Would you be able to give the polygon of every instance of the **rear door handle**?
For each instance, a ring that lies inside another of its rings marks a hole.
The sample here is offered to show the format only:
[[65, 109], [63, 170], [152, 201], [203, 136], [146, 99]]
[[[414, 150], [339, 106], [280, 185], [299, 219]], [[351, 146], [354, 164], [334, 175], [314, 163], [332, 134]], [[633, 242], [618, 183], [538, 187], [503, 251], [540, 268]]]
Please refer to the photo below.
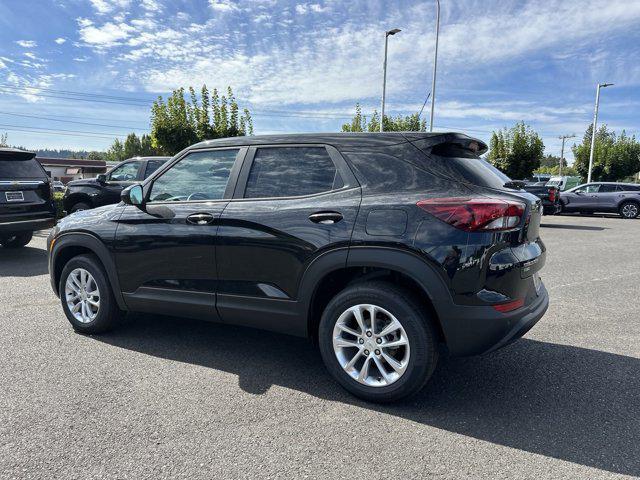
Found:
[[343, 219], [342, 213], [336, 212], [317, 212], [309, 216], [309, 220], [315, 223], [328, 224], [333, 224], [338, 222]]
[[197, 213], [189, 215], [186, 219], [186, 223], [194, 225], [207, 225], [212, 223], [214, 219], [213, 215], [206, 213]]

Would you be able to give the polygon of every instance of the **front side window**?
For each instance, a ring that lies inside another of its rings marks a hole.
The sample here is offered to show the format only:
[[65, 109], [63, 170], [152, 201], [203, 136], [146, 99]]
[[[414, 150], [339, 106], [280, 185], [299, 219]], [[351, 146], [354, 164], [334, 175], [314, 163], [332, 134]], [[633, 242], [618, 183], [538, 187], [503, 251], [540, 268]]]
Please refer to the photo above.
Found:
[[327, 151], [324, 147], [278, 147], [276, 148], [259, 148], [255, 155], [248, 178], [245, 193], [245, 198], [265, 198], [301, 196], [324, 192], [344, 186], [336, 168]]
[[196, 152], [187, 155], [165, 172], [153, 183], [148, 201], [180, 201], [213, 200], [222, 199], [226, 188], [232, 167], [237, 157], [238, 149]]
[[114, 182], [135, 181], [138, 177], [138, 173], [141, 163], [142, 162], [128, 162], [126, 163], [114, 168], [109, 175], [109, 180]]

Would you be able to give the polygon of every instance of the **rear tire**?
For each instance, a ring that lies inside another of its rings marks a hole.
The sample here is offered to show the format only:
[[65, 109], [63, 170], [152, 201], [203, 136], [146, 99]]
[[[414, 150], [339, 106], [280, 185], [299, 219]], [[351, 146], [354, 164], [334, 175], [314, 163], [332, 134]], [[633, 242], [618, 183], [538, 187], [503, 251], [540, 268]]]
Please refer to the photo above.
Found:
[[1, 243], [3, 247], [11, 249], [14, 248], [20, 248], [26, 246], [31, 240], [33, 236], [33, 232], [22, 232], [2, 239]]
[[627, 219], [632, 219], [637, 218], [640, 214], [640, 206], [638, 203], [631, 201], [625, 201], [620, 205], [619, 209], [619, 213], [622, 218]]
[[64, 266], [59, 283], [59, 292], [63, 310], [75, 331], [85, 334], [94, 334], [106, 332], [117, 326], [123, 318], [123, 313], [118, 307], [105, 272], [97, 257], [90, 255], [80, 255], [73, 258]]
[[[335, 296], [326, 307], [320, 322], [318, 334], [320, 351], [326, 367], [337, 382], [354, 395], [368, 401], [384, 403], [396, 401], [416, 393], [423, 388], [435, 369], [438, 357], [437, 338], [432, 321], [427, 311], [409, 292], [390, 283], [379, 281], [371, 281], [350, 286]], [[373, 305], [375, 324], [371, 329], [371, 309]], [[360, 312], [360, 323], [356, 312]]]
[[78, 211], [87, 210], [91, 208], [89, 205], [83, 202], [79, 202], [75, 204], [74, 204], [70, 210], [70, 213], [74, 213]]

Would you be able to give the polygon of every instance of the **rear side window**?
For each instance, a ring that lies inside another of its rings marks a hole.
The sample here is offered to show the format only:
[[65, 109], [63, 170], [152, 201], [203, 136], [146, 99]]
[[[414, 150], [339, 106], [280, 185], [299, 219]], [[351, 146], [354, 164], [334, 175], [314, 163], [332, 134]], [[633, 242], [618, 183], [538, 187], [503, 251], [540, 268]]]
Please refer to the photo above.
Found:
[[144, 176], [145, 180], [147, 178], [165, 163], [165, 160], [149, 160], [147, 163], [145, 172]]
[[616, 185], [602, 184], [597, 192], [602, 193], [614, 192], [617, 190]]
[[0, 160], [0, 179], [18, 179], [41, 178], [45, 177], [46, 173], [42, 168], [37, 160], [34, 158], [27, 160]]
[[327, 151], [324, 147], [279, 147], [275, 148], [259, 148], [255, 155], [248, 178], [244, 198], [268, 198], [310, 195], [331, 190], [343, 186], [337, 170]]
[[619, 185], [618, 187], [618, 191], [628, 191], [626, 192], [633, 191], [640, 191], [640, 185]]

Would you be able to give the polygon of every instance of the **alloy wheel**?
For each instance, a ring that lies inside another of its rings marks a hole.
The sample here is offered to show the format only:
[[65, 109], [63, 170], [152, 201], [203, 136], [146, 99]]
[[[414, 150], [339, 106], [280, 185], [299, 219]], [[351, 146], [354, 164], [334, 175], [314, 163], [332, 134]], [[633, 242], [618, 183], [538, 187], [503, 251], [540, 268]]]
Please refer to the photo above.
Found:
[[398, 319], [388, 311], [378, 306], [370, 304], [358, 304], [348, 309], [340, 315], [333, 329], [333, 347], [336, 358], [343, 369], [351, 378], [364, 385], [375, 387], [384, 387], [395, 383], [406, 371], [410, 356], [410, 342], [405, 330]]
[[100, 306], [100, 294], [98, 286], [92, 275], [86, 270], [82, 268], [76, 268], [69, 273], [65, 285], [65, 299], [70, 312], [76, 320], [82, 323], [89, 323], [93, 321], [98, 314]]
[[632, 203], [627, 203], [629, 204], [624, 205], [622, 209], [622, 213], [625, 218], [635, 218], [638, 214], [638, 206]]

